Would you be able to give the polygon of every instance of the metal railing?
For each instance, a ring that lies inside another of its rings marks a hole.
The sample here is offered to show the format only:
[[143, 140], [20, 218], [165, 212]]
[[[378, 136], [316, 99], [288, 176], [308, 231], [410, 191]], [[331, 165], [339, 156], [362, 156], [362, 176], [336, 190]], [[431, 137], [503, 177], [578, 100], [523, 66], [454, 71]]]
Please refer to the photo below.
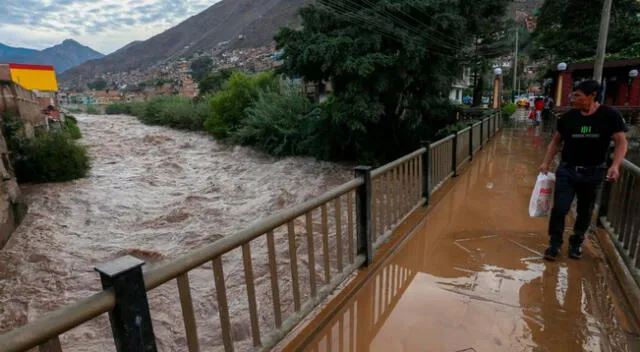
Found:
[[[208, 271], [215, 284], [214, 294], [218, 318], [220, 339], [225, 351], [231, 351], [245, 338], [236, 338], [232, 331], [233, 322], [243, 318], [238, 313], [239, 305], [249, 319], [251, 344], [256, 348], [267, 349], [273, 346], [357, 269], [372, 262], [375, 248], [379, 247], [413, 211], [427, 203], [430, 195], [456, 174], [459, 167], [470, 159], [501, 126], [502, 120], [499, 112], [479, 123], [423, 148], [373, 171], [370, 167], [357, 167], [355, 179], [305, 203], [253, 223], [246, 229], [192, 252], [142, 272], [143, 261], [128, 256], [95, 268], [101, 275], [103, 291], [0, 336], [2, 352], [23, 351], [39, 346], [41, 351], [61, 351], [60, 335], [108, 312], [117, 351], [156, 351], [156, 346], [147, 292], [162, 286], [176, 288], [182, 315], [187, 347], [191, 352], [200, 350], [200, 343], [189, 274], [196, 270]], [[256, 286], [255, 272], [268, 273], [269, 283]], [[241, 271], [225, 276], [225, 268], [233, 267], [241, 264]], [[258, 305], [257, 296], [268, 298], [271, 303]], [[259, 311], [270, 310], [274, 316], [266, 318]], [[228, 280], [240, 278], [243, 283], [231, 285]], [[230, 286], [236, 293], [231, 296], [226, 292]]]
[[637, 283], [640, 287], [640, 167], [625, 159], [621, 168], [621, 179], [613, 184], [608, 182], [604, 186], [598, 217], [601, 223], [609, 233], [619, 252]]

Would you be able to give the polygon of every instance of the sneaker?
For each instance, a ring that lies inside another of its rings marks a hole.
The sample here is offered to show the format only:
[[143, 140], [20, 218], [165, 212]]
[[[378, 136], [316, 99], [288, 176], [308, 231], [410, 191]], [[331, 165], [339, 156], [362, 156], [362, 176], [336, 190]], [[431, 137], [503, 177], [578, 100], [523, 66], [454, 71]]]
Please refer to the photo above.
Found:
[[551, 246], [545, 250], [544, 257], [547, 260], [551, 261], [555, 261], [559, 254], [560, 250], [561, 249], [555, 246]]
[[570, 244], [569, 247], [569, 257], [573, 259], [580, 259], [582, 256], [582, 246], [580, 245], [574, 245]]

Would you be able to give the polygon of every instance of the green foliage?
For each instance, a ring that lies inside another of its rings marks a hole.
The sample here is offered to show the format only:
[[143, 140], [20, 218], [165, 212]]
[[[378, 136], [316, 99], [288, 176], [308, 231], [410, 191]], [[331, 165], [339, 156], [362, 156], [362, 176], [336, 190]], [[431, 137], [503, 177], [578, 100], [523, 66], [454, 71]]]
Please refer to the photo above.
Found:
[[481, 30], [487, 46], [482, 48], [483, 58], [498, 55], [502, 52], [498, 46], [504, 42], [504, 33], [490, 27], [503, 20], [509, 0], [474, 1], [466, 0], [456, 2], [433, 0], [384, 0], [361, 2], [354, 6], [336, 8], [335, 1], [320, 0], [301, 9], [302, 30], [282, 29], [276, 36], [277, 47], [284, 51], [282, 71], [291, 77], [303, 77], [310, 82], [331, 81], [335, 96], [321, 106], [322, 111], [314, 127], [314, 154], [328, 158], [385, 161], [416, 149], [421, 141], [432, 136], [454, 119], [453, 107], [442, 97], [447, 96], [453, 82], [473, 55], [472, 44], [477, 31]]
[[104, 90], [107, 88], [108, 84], [106, 80], [102, 79], [99, 79], [95, 81], [87, 84], [88, 88], [92, 90]]
[[[546, 0], [542, 7], [536, 30], [534, 34], [534, 58], [554, 57], [556, 62], [564, 61], [570, 58], [578, 59], [591, 57], [596, 53], [598, 35], [603, 4], [603, 0], [586, 1], [582, 0]], [[609, 52], [616, 53], [628, 47], [629, 43], [635, 43], [640, 41], [640, 29], [637, 16], [640, 12], [640, 3], [634, 0], [619, 0], [613, 2], [612, 12], [607, 47]]]
[[222, 90], [224, 86], [228, 81], [231, 77], [234, 71], [225, 69], [209, 75], [205, 77], [202, 81], [199, 81], [199, 87], [200, 95], [202, 96], [216, 93]]
[[71, 113], [73, 113], [78, 114], [83, 113], [82, 109], [76, 108], [71, 108], [66, 110], [70, 112]]
[[514, 103], [505, 103], [507, 104], [503, 104], [502, 109], [503, 115], [506, 117], [508, 117], [514, 114], [517, 110], [517, 105]]
[[207, 101], [195, 100], [177, 96], [164, 96], [160, 97], [155, 97], [146, 102], [115, 103], [106, 108], [106, 113], [111, 115], [120, 114], [125, 114], [137, 117], [141, 122], [151, 125], [160, 125], [185, 130], [199, 131], [203, 130], [204, 122], [209, 115], [209, 106]]
[[240, 128], [245, 116], [245, 112], [257, 99], [261, 92], [277, 89], [277, 80], [272, 73], [264, 73], [256, 75], [249, 75], [239, 72], [234, 72], [231, 77], [225, 88], [210, 99], [211, 115], [205, 122], [205, 129], [217, 139], [226, 139], [232, 133], [236, 131]]
[[[2, 118], [2, 129], [9, 148], [17, 179], [19, 183], [42, 182], [63, 182], [85, 177], [90, 168], [90, 160], [85, 148], [76, 144], [70, 133], [44, 133], [37, 136], [33, 139], [28, 139], [23, 133], [23, 123], [17, 116], [4, 114]], [[73, 123], [74, 118], [66, 120]]]
[[64, 127], [64, 131], [69, 134], [69, 136], [73, 139], [78, 139], [82, 138], [82, 134], [78, 126], [77, 125], [77, 121], [73, 115], [66, 115], [65, 118]]
[[17, 178], [20, 183], [64, 182], [85, 177], [90, 168], [90, 162], [86, 148], [78, 145], [66, 133], [45, 133], [35, 137], [34, 139], [25, 144], [21, 150], [17, 151], [18, 156], [14, 158], [14, 165]]
[[462, 130], [479, 122], [479, 120], [467, 120], [465, 121], [460, 121], [453, 124], [448, 125], [437, 132], [435, 136], [434, 135], [434, 140], [438, 140], [454, 134]]
[[192, 71], [192, 75], [194, 79], [198, 82], [202, 81], [202, 80], [209, 75], [213, 66], [213, 60], [209, 57], [200, 57], [192, 62], [190, 67]]
[[86, 109], [86, 113], [92, 115], [96, 115], [100, 114], [99, 110], [96, 108], [92, 106], [88, 106]]
[[108, 115], [113, 115], [126, 114], [131, 115], [131, 104], [129, 103], [115, 103], [106, 107], [105, 112]]
[[246, 117], [243, 121], [242, 127], [231, 133], [231, 140], [236, 143], [252, 146], [267, 153], [278, 156], [305, 155], [311, 155], [310, 151], [303, 148], [307, 139], [309, 130], [308, 126], [314, 118], [310, 113], [317, 111], [309, 99], [299, 92], [291, 92], [281, 94], [274, 92], [262, 93], [256, 103], [246, 110]]

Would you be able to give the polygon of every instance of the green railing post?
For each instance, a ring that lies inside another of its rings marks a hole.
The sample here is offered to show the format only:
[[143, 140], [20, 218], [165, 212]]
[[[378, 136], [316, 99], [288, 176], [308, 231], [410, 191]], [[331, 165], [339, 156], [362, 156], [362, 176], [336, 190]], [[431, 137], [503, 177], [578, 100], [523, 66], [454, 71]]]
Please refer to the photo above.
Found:
[[456, 132], [453, 139], [453, 144], [452, 163], [453, 177], [457, 177], [457, 173], [458, 159], [457, 161], [458, 137], [459, 133], [457, 132]]
[[356, 190], [356, 212], [357, 234], [357, 254], [366, 256], [364, 266], [368, 266], [373, 260], [372, 220], [372, 187], [371, 174], [372, 168], [368, 166], [357, 166], [355, 170], [356, 177], [363, 179], [364, 184]]
[[422, 145], [426, 150], [422, 157], [422, 197], [426, 199], [425, 206], [429, 204], [431, 192], [430, 191], [430, 168], [431, 150], [431, 146], [430, 148], [431, 143], [427, 141], [423, 141]]
[[117, 352], [156, 352], [155, 338], [151, 319], [142, 269], [143, 261], [131, 256], [125, 256], [94, 268], [100, 274], [102, 285], [104, 290], [112, 289], [115, 295], [115, 308], [108, 313]]

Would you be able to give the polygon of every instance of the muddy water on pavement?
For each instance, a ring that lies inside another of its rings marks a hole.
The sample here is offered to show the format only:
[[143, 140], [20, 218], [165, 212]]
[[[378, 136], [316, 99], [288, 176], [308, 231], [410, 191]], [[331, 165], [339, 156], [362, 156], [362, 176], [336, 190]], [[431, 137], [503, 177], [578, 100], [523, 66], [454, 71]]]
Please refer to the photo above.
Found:
[[[153, 264], [207, 244], [243, 228], [256, 219], [309, 199], [351, 179], [350, 168], [303, 158], [274, 159], [244, 148], [223, 146], [204, 135], [142, 125], [130, 116], [79, 116], [79, 123], [85, 137], [80, 142], [87, 146], [92, 157], [92, 169], [89, 178], [68, 183], [25, 186], [30, 208], [29, 215], [0, 255], [0, 331], [5, 331], [28, 322], [45, 313], [97, 292], [100, 286], [94, 266], [125, 254], [133, 254]], [[175, 282], [170, 283], [149, 293], [159, 350], [170, 351], [185, 350], [185, 336]], [[219, 350], [220, 338], [210, 265], [190, 273], [202, 350]], [[113, 345], [106, 315], [62, 336], [63, 348], [72, 351], [112, 351]], [[242, 271], [241, 256], [233, 255], [225, 259], [225, 270], [230, 294], [245, 281], [237, 273]], [[237, 340], [250, 339], [247, 319], [240, 317], [232, 327]], [[265, 272], [256, 272], [257, 289], [270, 284]], [[230, 302], [232, 314], [243, 311], [242, 303]], [[269, 314], [261, 309], [261, 319], [269, 319]]]

